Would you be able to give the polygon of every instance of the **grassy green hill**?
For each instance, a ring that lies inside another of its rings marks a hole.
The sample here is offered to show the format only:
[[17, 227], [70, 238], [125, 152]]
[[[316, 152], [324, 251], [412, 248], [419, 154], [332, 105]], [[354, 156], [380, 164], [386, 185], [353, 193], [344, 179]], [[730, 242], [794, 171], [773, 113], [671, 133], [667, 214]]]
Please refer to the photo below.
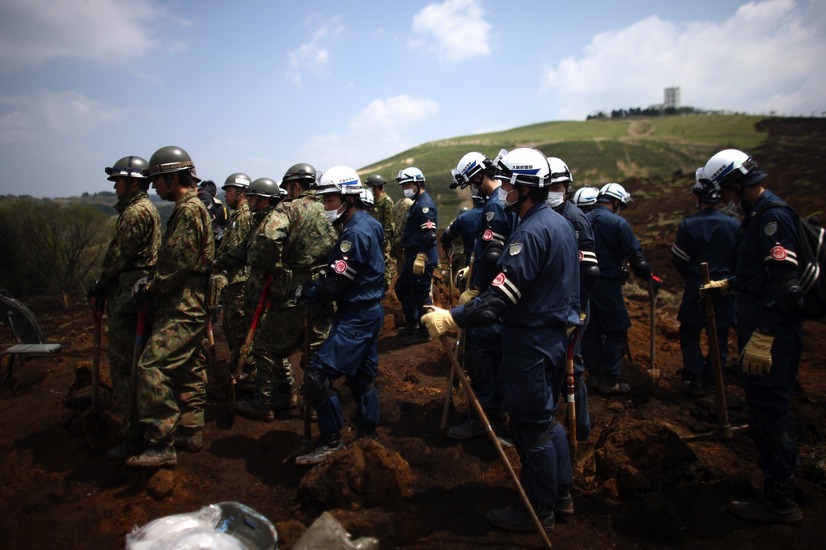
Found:
[[[415, 166], [421, 169], [427, 179], [427, 189], [439, 206], [441, 228], [449, 223], [461, 206], [469, 204], [468, 191], [449, 190], [450, 172], [464, 154], [476, 150], [493, 158], [499, 150], [528, 146], [538, 148], [548, 155], [559, 157], [566, 161], [574, 176], [574, 188], [585, 185], [599, 186], [610, 181], [624, 182], [629, 179], [662, 179], [668, 186], [676, 173], [692, 175], [716, 151], [730, 146], [750, 151], [764, 142], [767, 133], [756, 130], [755, 124], [766, 117], [738, 115], [688, 115], [682, 116], [632, 119], [547, 122], [498, 132], [465, 136], [425, 143], [359, 170], [363, 176], [379, 172], [391, 183], [399, 170], [407, 166]], [[635, 189], [635, 196], [640, 198], [656, 196], [656, 189]], [[402, 196], [399, 187], [392, 184], [387, 187], [394, 200]]]

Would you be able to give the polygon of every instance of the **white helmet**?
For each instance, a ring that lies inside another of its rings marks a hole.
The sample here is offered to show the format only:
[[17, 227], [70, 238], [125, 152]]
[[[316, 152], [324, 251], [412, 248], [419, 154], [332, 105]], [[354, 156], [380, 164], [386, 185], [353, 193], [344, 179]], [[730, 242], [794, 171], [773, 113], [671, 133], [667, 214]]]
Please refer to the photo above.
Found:
[[759, 169], [757, 163], [744, 152], [734, 149], [726, 149], [712, 156], [702, 169], [712, 184], [719, 190], [724, 189], [739, 180], [743, 185], [750, 185], [758, 183], [766, 177], [765, 173]]
[[716, 203], [720, 201], [721, 197], [719, 191], [710, 181], [705, 175], [703, 166], [696, 169], [695, 176], [695, 183], [692, 189], [692, 194], [696, 196], [701, 202]]
[[547, 157], [547, 159], [551, 173], [550, 184], [561, 183], [565, 184], [566, 191], [573, 181], [573, 177], [567, 165], [562, 159], [555, 157]]
[[631, 202], [631, 196], [620, 184], [611, 182], [606, 184], [600, 189], [597, 200], [600, 202], [610, 202], [614, 200], [620, 201], [620, 208], [622, 209], [626, 208], [629, 202]]
[[472, 179], [478, 174], [491, 165], [491, 160], [483, 154], [478, 152], [471, 152], [464, 155], [460, 160], [455, 169], [451, 170], [452, 180], [449, 187], [452, 189], [459, 187], [463, 189], [470, 184]]
[[399, 185], [404, 185], [408, 183], [423, 183], [426, 181], [422, 171], [415, 167], [409, 167], [399, 171], [396, 180]]
[[330, 168], [321, 174], [317, 181], [317, 194], [339, 193], [343, 195], [351, 194], [356, 195], [360, 194], [364, 188], [358, 175], [355, 170], [347, 166], [340, 165]]
[[529, 148], [517, 148], [505, 154], [497, 164], [495, 179], [505, 182], [509, 182], [513, 185], [521, 185], [529, 187], [546, 187], [550, 182], [550, 169], [546, 156], [537, 149]]
[[574, 193], [573, 200], [574, 204], [579, 207], [588, 206], [592, 206], [596, 204], [599, 191], [596, 187], [584, 187], [579, 189]]
[[374, 195], [371, 189], [367, 187], [362, 188], [358, 196], [359, 200], [364, 207], [364, 208], [369, 209], [373, 207], [375, 203], [374, 199]]

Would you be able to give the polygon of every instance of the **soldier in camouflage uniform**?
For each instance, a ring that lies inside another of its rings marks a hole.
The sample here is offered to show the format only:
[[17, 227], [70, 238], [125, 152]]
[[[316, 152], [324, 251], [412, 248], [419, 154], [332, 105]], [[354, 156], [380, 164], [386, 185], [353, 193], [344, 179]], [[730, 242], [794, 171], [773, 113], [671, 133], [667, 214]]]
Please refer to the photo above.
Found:
[[133, 419], [129, 417], [130, 374], [133, 358], [138, 316], [138, 306], [131, 300], [131, 291], [136, 281], [152, 273], [157, 262], [160, 243], [160, 217], [156, 207], [149, 200], [147, 192], [149, 181], [141, 172], [148, 166], [146, 160], [135, 155], [119, 159], [112, 167], [105, 168], [109, 181], [113, 181], [118, 200], [115, 207], [119, 214], [116, 226], [116, 232], [107, 251], [100, 276], [88, 293], [97, 300], [106, 300], [108, 323], [108, 362], [114, 392], [122, 416], [127, 422], [125, 441], [108, 452], [110, 459], [122, 461], [126, 459], [128, 445], [141, 437]]
[[227, 177], [224, 186], [226, 204], [233, 210], [216, 256], [215, 271], [226, 273], [227, 283], [223, 298], [223, 328], [230, 353], [231, 365], [237, 364], [239, 354], [244, 342], [248, 325], [245, 320], [246, 297], [245, 288], [249, 273], [246, 263], [246, 239], [255, 222], [247, 201], [246, 192], [251, 182], [249, 177], [242, 173], [234, 173]]
[[394, 206], [393, 201], [384, 190], [385, 182], [381, 175], [370, 175], [366, 180], [366, 184], [372, 192], [374, 197], [374, 205], [368, 210], [369, 214], [379, 221], [384, 231], [384, 240], [382, 244], [382, 249], [385, 261], [386, 267], [384, 276], [387, 290], [392, 282], [392, 277], [395, 272], [395, 263], [391, 255], [391, 247], [396, 231], [396, 226], [394, 222], [393, 210]]
[[275, 418], [275, 411], [297, 407], [297, 396], [293, 393], [294, 378], [288, 358], [303, 342], [305, 310], [311, 326], [310, 349], [315, 351], [326, 338], [330, 325], [332, 310], [327, 304], [310, 305], [307, 310], [296, 306], [295, 291], [301, 284], [323, 269], [330, 249], [336, 240], [336, 232], [324, 218], [323, 207], [319, 199], [309, 188], [315, 183], [316, 171], [312, 166], [302, 163], [289, 168], [283, 179], [282, 187], [289, 195], [260, 224], [251, 239], [248, 251], [248, 262], [251, 268], [250, 279], [262, 284], [269, 275], [274, 275], [269, 295], [271, 307], [262, 320], [254, 341], [252, 354], [256, 363], [255, 397], [252, 401], [240, 401], [236, 407], [239, 413], [250, 418], [271, 421]]
[[214, 258], [214, 242], [209, 213], [198, 198], [194, 187], [198, 181], [191, 158], [183, 149], [168, 145], [156, 151], [150, 159], [147, 173], [160, 198], [175, 202], [160, 249], [154, 277], [139, 280], [133, 289], [135, 300], [151, 298], [153, 307], [153, 331], [138, 362], [138, 414], [147, 447], [143, 452], [127, 459], [126, 466], [153, 468], [176, 465], [177, 461], [175, 446], [196, 453], [203, 445], [204, 406], [206, 393], [206, 359], [200, 348], [207, 319], [206, 298], [208, 281]]
[[404, 265], [404, 251], [401, 245], [402, 231], [405, 225], [410, 208], [413, 204], [413, 200], [403, 196], [393, 206], [392, 215], [395, 231], [391, 244], [391, 253], [395, 260], [392, 265], [391, 280], [399, 275], [399, 266]]

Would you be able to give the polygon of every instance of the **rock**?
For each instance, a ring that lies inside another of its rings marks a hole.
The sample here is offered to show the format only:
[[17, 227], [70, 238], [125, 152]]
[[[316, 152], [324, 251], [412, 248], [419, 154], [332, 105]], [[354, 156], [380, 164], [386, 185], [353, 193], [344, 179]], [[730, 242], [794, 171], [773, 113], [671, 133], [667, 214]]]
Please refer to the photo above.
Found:
[[148, 492], [156, 499], [161, 500], [169, 496], [173, 491], [176, 485], [175, 474], [173, 470], [164, 469], [160, 469], [154, 473], [149, 481], [148, 488]]

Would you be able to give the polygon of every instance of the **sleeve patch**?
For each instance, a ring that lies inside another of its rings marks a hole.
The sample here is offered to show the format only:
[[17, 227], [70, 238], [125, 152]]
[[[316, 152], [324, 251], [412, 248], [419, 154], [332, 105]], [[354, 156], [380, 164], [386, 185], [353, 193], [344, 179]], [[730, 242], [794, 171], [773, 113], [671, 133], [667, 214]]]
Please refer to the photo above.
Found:
[[429, 207], [423, 207], [422, 209], [422, 213], [427, 214], [429, 211]]
[[770, 250], [770, 255], [772, 259], [778, 261], [782, 261], [786, 260], [787, 256], [787, 252], [785, 248], [779, 245], [777, 245]]
[[482, 239], [485, 241], [491, 241], [493, 237], [493, 231], [489, 229], [487, 229], [483, 232]]
[[524, 247], [522, 243], [512, 243], [509, 247], [509, 252], [510, 256], [515, 256], [522, 252], [522, 251]]
[[496, 286], [498, 287], [503, 285], [506, 279], [506, 277], [504, 273], [500, 272], [493, 280], [491, 284], [492, 286]]
[[763, 231], [766, 236], [772, 236], [776, 233], [778, 226], [777, 222], [773, 221], [763, 226]]
[[337, 260], [333, 265], [334, 271], [338, 274], [342, 274], [346, 272], [348, 267], [346, 261], [342, 260]]
[[490, 211], [485, 214], [485, 218], [487, 222], [490, 222], [494, 217], [496, 212]]
[[340, 248], [341, 252], [346, 253], [350, 250], [352, 246], [352, 242], [344, 240], [340, 244]]

